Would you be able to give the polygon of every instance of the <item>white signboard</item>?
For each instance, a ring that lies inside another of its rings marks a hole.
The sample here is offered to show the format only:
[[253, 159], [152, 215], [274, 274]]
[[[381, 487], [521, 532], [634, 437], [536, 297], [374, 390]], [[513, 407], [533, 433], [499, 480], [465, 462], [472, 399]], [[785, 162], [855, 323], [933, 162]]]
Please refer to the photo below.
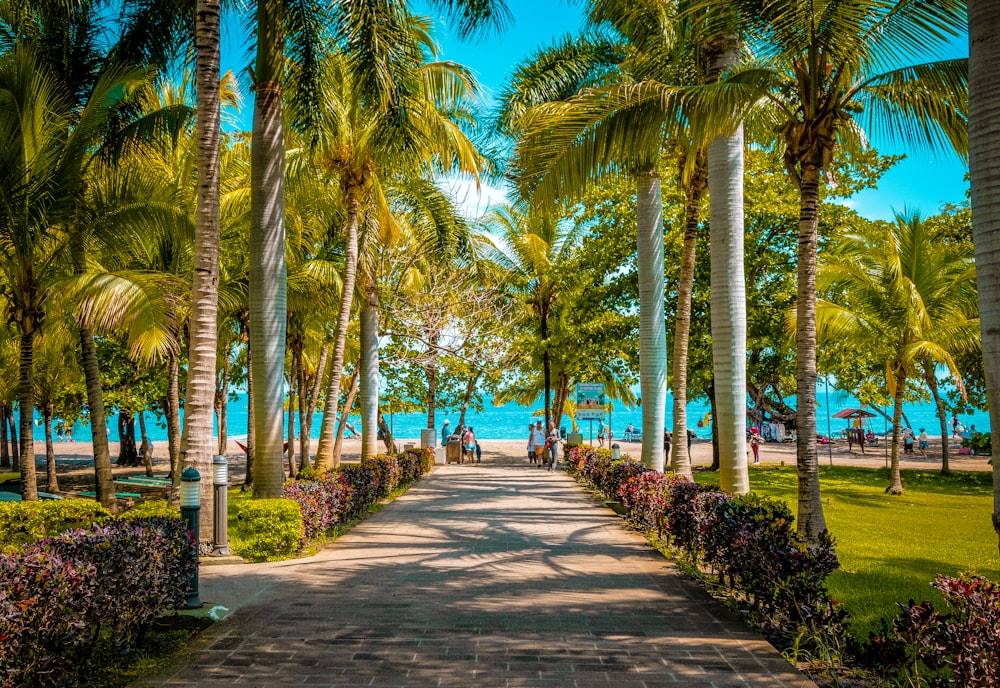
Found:
[[591, 420], [603, 420], [605, 413], [606, 402], [603, 383], [577, 383], [576, 388], [576, 421]]

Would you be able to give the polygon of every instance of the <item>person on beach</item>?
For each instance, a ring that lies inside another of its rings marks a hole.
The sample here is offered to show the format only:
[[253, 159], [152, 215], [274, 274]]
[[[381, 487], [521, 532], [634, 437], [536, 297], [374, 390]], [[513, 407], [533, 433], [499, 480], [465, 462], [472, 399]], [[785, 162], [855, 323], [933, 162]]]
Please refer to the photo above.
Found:
[[599, 448], [603, 448], [604, 444], [605, 432], [606, 425], [602, 422], [604, 421], [600, 421], [598, 431], [598, 444]]
[[664, 449], [665, 465], [669, 466], [670, 462], [671, 447], [672, 437], [672, 433], [664, 429]]
[[927, 449], [929, 448], [929, 437], [926, 432], [925, 428], [920, 428], [920, 434], [918, 438], [918, 447], [920, 450], [922, 455], [926, 456]]
[[904, 446], [904, 454], [912, 454], [914, 447], [914, 435], [912, 429], [908, 428], [903, 428], [902, 435]]
[[441, 437], [442, 446], [446, 446], [449, 434], [449, 430], [450, 420], [446, 419], [442, 428]]
[[534, 442], [534, 424], [529, 422], [528, 427], [527, 452], [529, 463], [535, 463]]
[[959, 435], [959, 428], [960, 424], [957, 412], [952, 417], [951, 421], [952, 435], [958, 437]]
[[469, 463], [474, 463], [476, 456], [476, 441], [474, 431], [472, 426], [469, 426], [465, 432], [462, 440], [463, 442], [464, 454], [468, 457]]
[[760, 437], [755, 433], [751, 434], [750, 441], [750, 447], [752, 451], [753, 455], [753, 464], [759, 464], [760, 461], [759, 456]]

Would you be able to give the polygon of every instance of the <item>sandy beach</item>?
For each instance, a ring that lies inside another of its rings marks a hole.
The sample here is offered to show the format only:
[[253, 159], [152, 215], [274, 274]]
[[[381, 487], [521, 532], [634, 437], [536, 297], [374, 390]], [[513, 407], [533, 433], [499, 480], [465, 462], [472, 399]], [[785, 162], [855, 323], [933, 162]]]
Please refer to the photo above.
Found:
[[[67, 493], [93, 489], [94, 482], [92, 445], [82, 442], [58, 442], [54, 444], [60, 492]], [[832, 445], [818, 445], [820, 465], [853, 466], [879, 468], [888, 465], [887, 451], [883, 446], [867, 447], [863, 454], [856, 446], [850, 451], [846, 442], [837, 442]], [[526, 454], [526, 440], [481, 440], [482, 460], [488, 463], [520, 464], [529, 465]], [[902, 457], [902, 468], [907, 469], [935, 470], [940, 468], [940, 438], [935, 438], [924, 456], [919, 451]], [[795, 464], [795, 443], [763, 443], [760, 448], [761, 464]], [[950, 457], [951, 469], [962, 471], [990, 471], [989, 456], [959, 456], [954, 449]], [[245, 455], [233, 440], [227, 446], [231, 483], [238, 484], [244, 481]], [[711, 464], [712, 452], [711, 443], [705, 440], [695, 440], [691, 447], [692, 461], [696, 468], [707, 469]], [[154, 443], [153, 474], [164, 477], [169, 471], [165, 442]], [[45, 490], [45, 447], [43, 442], [35, 442], [35, 450], [40, 489]], [[344, 443], [343, 460], [348, 462], [360, 460], [360, 439], [347, 439]], [[616, 440], [622, 453], [638, 458], [641, 448], [639, 443]], [[145, 474], [143, 467], [128, 468], [113, 466], [115, 477]], [[413, 444], [419, 446], [418, 438], [396, 438], [399, 445]], [[113, 461], [117, 457], [118, 445], [113, 442], [110, 447]]]

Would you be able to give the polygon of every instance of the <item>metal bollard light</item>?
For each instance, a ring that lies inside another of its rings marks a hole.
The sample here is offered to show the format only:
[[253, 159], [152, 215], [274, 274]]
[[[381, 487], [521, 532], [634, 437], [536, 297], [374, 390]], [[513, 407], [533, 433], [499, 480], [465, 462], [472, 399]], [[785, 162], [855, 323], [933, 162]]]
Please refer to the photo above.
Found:
[[180, 478], [181, 482], [180, 496], [181, 516], [194, 541], [195, 555], [195, 566], [189, 582], [191, 587], [186, 596], [184, 609], [193, 609], [200, 608], [204, 605], [199, 596], [198, 567], [200, 498], [200, 483], [201, 477], [198, 471], [191, 467], [187, 467], [182, 473]]
[[620, 446], [617, 442], [611, 445], [612, 455], [612, 460], [620, 460]]
[[227, 515], [228, 509], [228, 458], [222, 455], [216, 455], [213, 460], [214, 509], [213, 518], [213, 547], [212, 556], [230, 556], [231, 552], [228, 539]]

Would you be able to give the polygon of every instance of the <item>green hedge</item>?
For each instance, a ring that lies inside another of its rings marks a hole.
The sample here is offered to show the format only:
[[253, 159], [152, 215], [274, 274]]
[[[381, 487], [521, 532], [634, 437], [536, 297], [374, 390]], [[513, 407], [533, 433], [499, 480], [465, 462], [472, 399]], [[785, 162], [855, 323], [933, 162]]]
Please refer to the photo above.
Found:
[[229, 534], [231, 549], [235, 555], [257, 562], [284, 559], [294, 555], [300, 546], [303, 534], [302, 517], [298, 503], [290, 499], [278, 498], [276, 499], [255, 499], [241, 500], [234, 504], [235, 519], [232, 523]]
[[0, 502], [0, 551], [10, 553], [20, 550], [27, 545], [46, 537], [52, 537], [77, 528], [92, 529], [94, 525], [106, 521], [111, 517], [111, 513], [96, 501], [81, 499], [66, 499], [14, 502]]

